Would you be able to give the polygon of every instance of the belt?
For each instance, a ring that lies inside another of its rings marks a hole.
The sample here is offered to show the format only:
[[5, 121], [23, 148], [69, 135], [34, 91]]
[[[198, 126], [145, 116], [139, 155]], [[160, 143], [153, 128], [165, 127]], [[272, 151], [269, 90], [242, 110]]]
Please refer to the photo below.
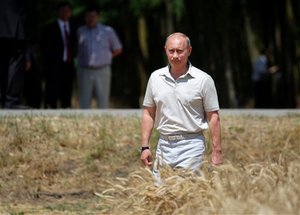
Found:
[[191, 134], [183, 134], [167, 135], [161, 135], [160, 133], [160, 138], [167, 141], [174, 141], [183, 140], [192, 139], [200, 135], [202, 135], [202, 133], [193, 133]]

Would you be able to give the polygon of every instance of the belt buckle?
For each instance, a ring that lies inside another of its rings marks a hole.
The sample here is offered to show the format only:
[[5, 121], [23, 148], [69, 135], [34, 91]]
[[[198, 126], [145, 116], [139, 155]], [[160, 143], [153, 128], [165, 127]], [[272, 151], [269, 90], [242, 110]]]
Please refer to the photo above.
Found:
[[179, 140], [183, 140], [184, 138], [184, 136], [182, 135], [171, 135], [173, 136], [170, 136], [167, 138], [171, 141]]
[[172, 141], [176, 140], [175, 136], [168, 136], [168, 140], [171, 141]]

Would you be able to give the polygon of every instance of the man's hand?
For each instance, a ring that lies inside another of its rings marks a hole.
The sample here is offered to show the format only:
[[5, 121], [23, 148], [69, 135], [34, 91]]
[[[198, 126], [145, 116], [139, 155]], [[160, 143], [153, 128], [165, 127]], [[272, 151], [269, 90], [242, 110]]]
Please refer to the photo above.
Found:
[[211, 160], [214, 165], [218, 165], [222, 164], [223, 160], [223, 158], [222, 151], [220, 150], [213, 150]]
[[141, 159], [142, 163], [146, 166], [151, 166], [152, 164], [152, 154], [150, 150], [148, 149], [144, 150], [143, 150], [141, 154]]
[[279, 71], [279, 67], [275, 65], [276, 66], [271, 66], [269, 69], [269, 73], [273, 74]]

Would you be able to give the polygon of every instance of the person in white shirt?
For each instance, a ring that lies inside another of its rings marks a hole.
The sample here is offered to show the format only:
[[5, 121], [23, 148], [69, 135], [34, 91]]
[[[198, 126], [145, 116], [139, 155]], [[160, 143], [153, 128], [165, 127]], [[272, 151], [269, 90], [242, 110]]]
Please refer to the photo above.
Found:
[[156, 177], [160, 179], [159, 167], [166, 164], [174, 168], [183, 168], [197, 171], [202, 163], [205, 150], [205, 140], [202, 132], [209, 127], [212, 135], [212, 155], [211, 159], [213, 164], [217, 165], [222, 163], [221, 130], [219, 115], [219, 106], [217, 94], [213, 79], [206, 73], [198, 69], [191, 64], [188, 59], [192, 51], [192, 47], [189, 39], [184, 33], [176, 32], [167, 37], [165, 45], [165, 50], [169, 63], [167, 66], [157, 70], [152, 73], [149, 79], [143, 103], [144, 108], [143, 111], [141, 127], [141, 161], [146, 166], [152, 166], [152, 157], [149, 142], [153, 128], [155, 127], [160, 135], [156, 151], [156, 158], [153, 168], [153, 172]]

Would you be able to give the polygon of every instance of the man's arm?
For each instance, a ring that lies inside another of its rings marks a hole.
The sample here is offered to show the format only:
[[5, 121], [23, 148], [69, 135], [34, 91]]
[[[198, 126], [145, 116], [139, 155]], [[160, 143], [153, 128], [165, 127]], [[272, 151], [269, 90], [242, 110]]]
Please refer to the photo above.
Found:
[[[143, 111], [142, 119], [141, 132], [141, 147], [149, 147], [149, 142], [154, 125], [155, 117], [156, 107], [145, 107]], [[152, 162], [151, 163], [152, 157], [152, 155], [150, 150], [148, 149], [141, 151], [141, 161], [147, 166], [151, 166]]]
[[115, 57], [119, 55], [123, 52], [123, 49], [118, 49], [116, 50], [115, 50], [112, 52], [112, 56]]
[[223, 161], [222, 153], [221, 138], [221, 128], [219, 115], [218, 111], [214, 111], [210, 112], [207, 112], [207, 117], [209, 124], [211, 134], [212, 138], [212, 155], [211, 160], [212, 158], [212, 163], [216, 165], [221, 164]]

